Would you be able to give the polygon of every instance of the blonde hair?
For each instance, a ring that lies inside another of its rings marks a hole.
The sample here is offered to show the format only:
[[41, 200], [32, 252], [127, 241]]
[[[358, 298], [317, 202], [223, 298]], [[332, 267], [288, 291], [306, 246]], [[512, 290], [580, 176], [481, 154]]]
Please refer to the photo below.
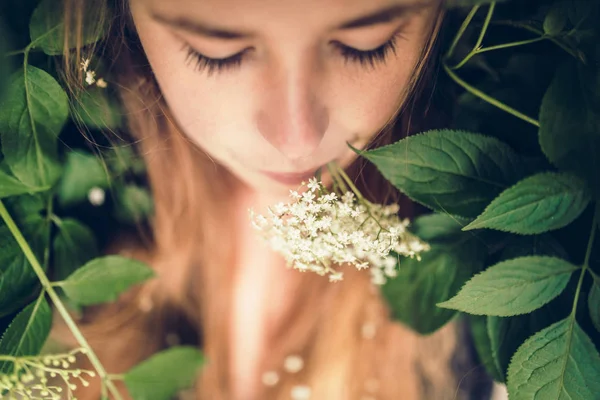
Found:
[[[234, 256], [229, 249], [235, 248], [230, 219], [221, 211], [227, 207], [234, 177], [212, 161], [180, 132], [162, 98], [137, 39], [125, 1], [117, 1], [113, 8], [115, 14], [105, 43], [96, 49], [111, 61], [127, 120], [127, 128], [147, 166], [148, 179], [154, 197], [155, 211], [151, 221], [151, 240], [138, 237], [119, 237], [106, 252], [117, 252], [144, 260], [156, 271], [158, 277], [124, 295], [114, 304], [88, 308], [79, 322], [85, 335], [110, 373], [121, 373], [168, 344], [172, 326], [177, 327], [185, 340], [202, 347], [209, 361], [201, 375], [196, 389], [197, 399], [231, 399], [229, 332], [228, 316], [231, 306]], [[389, 319], [389, 311], [379, 292], [369, 282], [368, 274], [348, 271], [343, 282], [333, 286], [317, 275], [298, 274], [291, 306], [266, 339], [271, 345], [261, 364], [261, 371], [277, 370], [287, 354], [299, 354], [306, 363], [298, 373], [281, 375], [278, 385], [261, 387], [258, 399], [289, 399], [292, 388], [299, 384], [309, 385], [313, 399], [416, 399], [420, 398], [443, 399], [456, 397], [458, 382], [452, 371], [452, 360], [457, 344], [456, 328], [450, 324], [431, 336], [422, 337]], [[441, 10], [434, 23], [406, 93], [402, 94], [402, 106], [370, 146], [388, 143], [416, 131], [435, 126], [434, 110], [428, 108], [430, 91], [425, 89], [435, 78], [436, 39], [443, 19]], [[381, 202], [398, 201], [405, 216], [412, 216], [411, 203], [400, 197], [372, 167], [358, 160], [348, 170], [368, 197]], [[76, 101], [81, 79], [77, 66], [82, 54], [81, 45], [71, 51], [65, 46], [64, 76]], [[66, 32], [81, 31], [83, 0], [66, 0]], [[100, 398], [97, 385], [77, 394], [80, 399]], [[423, 117], [413, 121], [415, 109]], [[105, 6], [101, 6], [102, 15], [107, 15]], [[59, 325], [56, 332], [65, 332]]]

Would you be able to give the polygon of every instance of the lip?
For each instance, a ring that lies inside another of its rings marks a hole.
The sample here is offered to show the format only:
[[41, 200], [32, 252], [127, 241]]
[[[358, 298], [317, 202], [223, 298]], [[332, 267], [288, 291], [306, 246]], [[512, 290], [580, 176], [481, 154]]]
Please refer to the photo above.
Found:
[[315, 175], [315, 173], [319, 167], [302, 172], [296, 173], [279, 173], [268, 171], [261, 170], [260, 172], [270, 178], [280, 183], [287, 185], [299, 184], [303, 181], [306, 181]]

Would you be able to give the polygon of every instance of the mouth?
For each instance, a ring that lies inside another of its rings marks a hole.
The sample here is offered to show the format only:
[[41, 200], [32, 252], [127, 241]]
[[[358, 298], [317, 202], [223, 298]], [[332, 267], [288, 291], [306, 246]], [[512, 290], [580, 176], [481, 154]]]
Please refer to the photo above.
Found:
[[261, 170], [260, 172], [273, 180], [285, 185], [290, 185], [299, 184], [303, 181], [306, 181], [315, 175], [317, 170], [320, 167], [316, 167], [316, 168], [302, 172], [295, 173], [281, 173]]

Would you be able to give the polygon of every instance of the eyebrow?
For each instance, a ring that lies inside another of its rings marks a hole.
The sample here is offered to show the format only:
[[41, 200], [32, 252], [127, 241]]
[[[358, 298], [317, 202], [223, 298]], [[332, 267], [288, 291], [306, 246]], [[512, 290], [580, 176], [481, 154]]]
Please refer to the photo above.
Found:
[[[253, 33], [244, 31], [232, 30], [215, 26], [204, 22], [190, 20], [185, 17], [170, 17], [153, 12], [151, 15], [153, 19], [161, 23], [199, 35], [226, 40], [250, 38], [255, 36]], [[399, 4], [391, 6], [375, 11], [371, 13], [345, 22], [338, 26], [337, 29], [342, 30], [347, 30], [387, 23], [405, 14], [412, 13], [429, 6], [431, 2], [414, 2], [407, 4]]]

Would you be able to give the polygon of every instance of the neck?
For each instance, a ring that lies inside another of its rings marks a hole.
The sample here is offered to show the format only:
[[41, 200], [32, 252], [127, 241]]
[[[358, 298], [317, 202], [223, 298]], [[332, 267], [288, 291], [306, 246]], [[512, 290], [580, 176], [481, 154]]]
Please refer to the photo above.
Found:
[[234, 211], [237, 237], [236, 261], [234, 267], [230, 340], [231, 346], [231, 374], [235, 399], [253, 399], [260, 383], [261, 370], [259, 370], [265, 351], [265, 340], [289, 307], [291, 303], [285, 295], [297, 280], [297, 272], [286, 268], [285, 262], [265, 244], [251, 226], [248, 214], [248, 208], [252, 208], [259, 212], [263, 212], [267, 206], [284, 199], [271, 196], [261, 196], [248, 191], [239, 197]]

